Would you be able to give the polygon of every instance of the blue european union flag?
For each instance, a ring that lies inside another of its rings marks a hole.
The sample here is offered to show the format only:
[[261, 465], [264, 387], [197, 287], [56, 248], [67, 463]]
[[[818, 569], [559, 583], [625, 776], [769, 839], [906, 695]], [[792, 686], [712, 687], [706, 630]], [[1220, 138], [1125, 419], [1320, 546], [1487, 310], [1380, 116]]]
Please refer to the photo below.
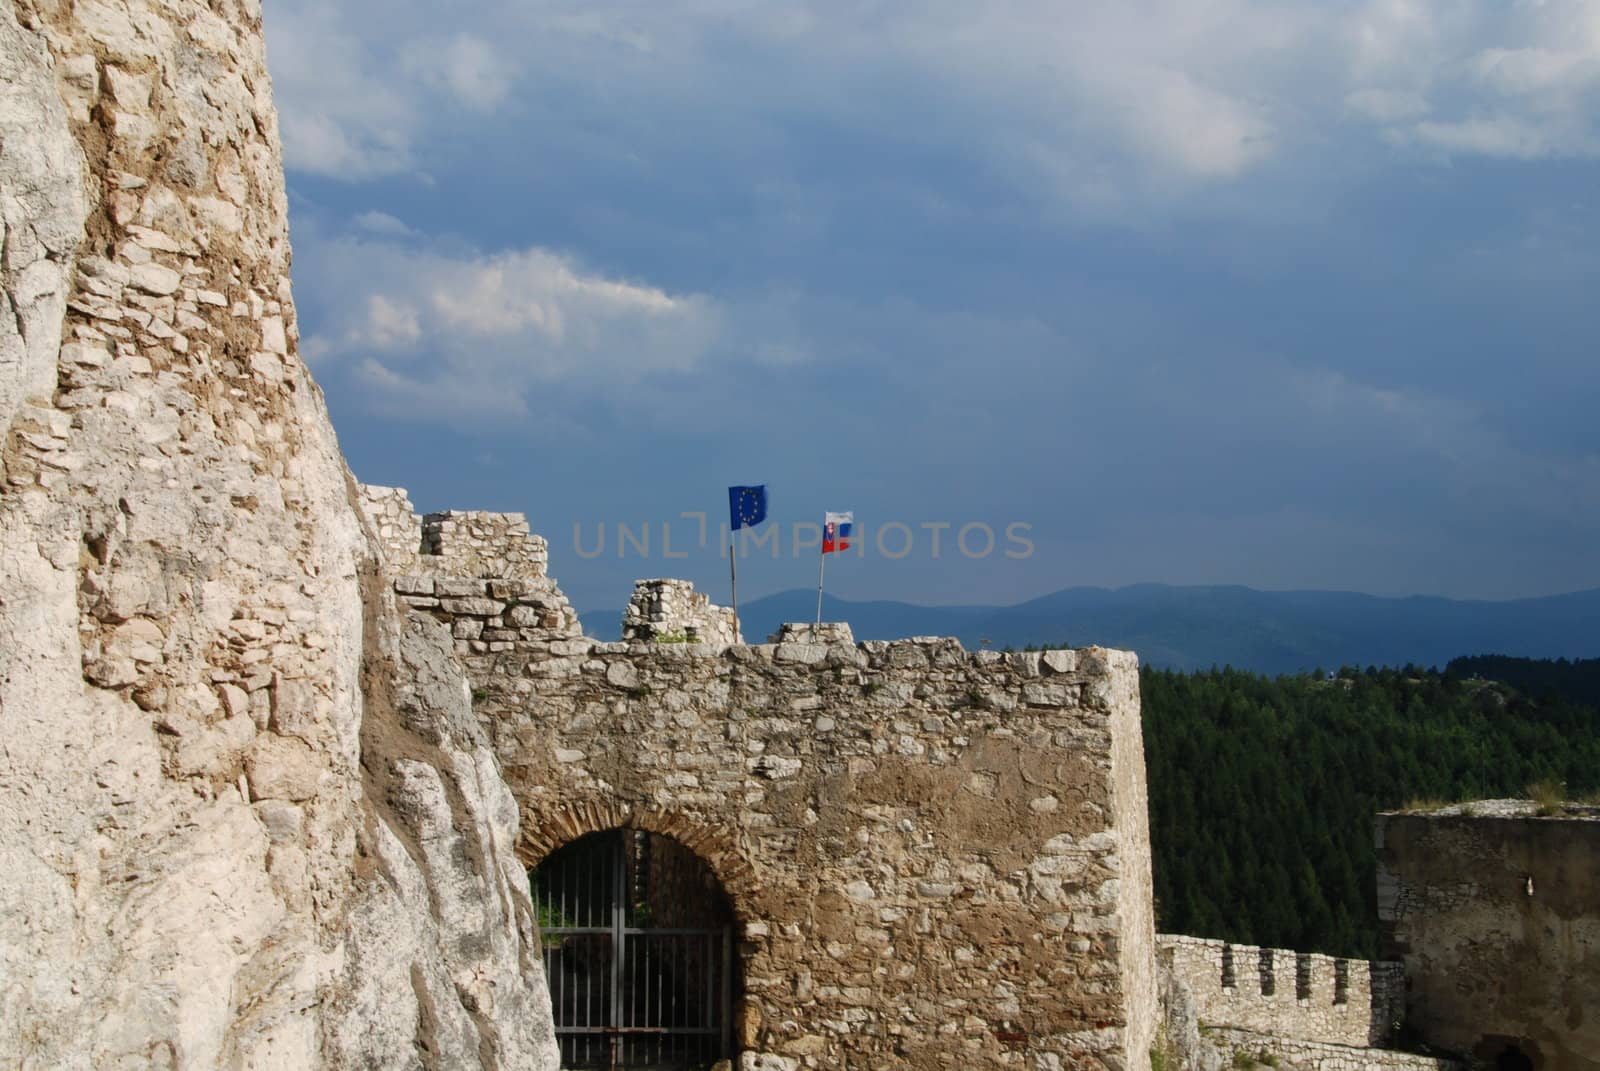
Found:
[[735, 486], [728, 489], [732, 531], [736, 531], [741, 528], [756, 525], [765, 520], [767, 512], [767, 497], [765, 485], [756, 486]]

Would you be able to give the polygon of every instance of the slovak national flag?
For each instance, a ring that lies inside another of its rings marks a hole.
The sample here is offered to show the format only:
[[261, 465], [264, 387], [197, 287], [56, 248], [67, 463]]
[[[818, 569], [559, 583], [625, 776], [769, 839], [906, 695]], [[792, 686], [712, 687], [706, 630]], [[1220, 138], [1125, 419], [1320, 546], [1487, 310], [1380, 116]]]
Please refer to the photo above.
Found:
[[823, 554], [846, 550], [850, 547], [853, 530], [853, 511], [846, 512], [826, 512], [822, 548]]

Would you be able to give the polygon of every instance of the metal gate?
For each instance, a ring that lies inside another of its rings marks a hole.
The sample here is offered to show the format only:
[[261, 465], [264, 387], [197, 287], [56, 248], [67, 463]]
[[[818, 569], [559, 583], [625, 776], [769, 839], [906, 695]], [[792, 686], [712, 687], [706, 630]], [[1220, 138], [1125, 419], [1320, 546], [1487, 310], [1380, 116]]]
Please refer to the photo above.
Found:
[[731, 905], [703, 860], [671, 838], [636, 830], [616, 830], [584, 836], [553, 853], [529, 875], [544, 943], [543, 954], [563, 1068], [644, 1071], [703, 1071], [732, 1054], [732, 1008], [735, 971]]

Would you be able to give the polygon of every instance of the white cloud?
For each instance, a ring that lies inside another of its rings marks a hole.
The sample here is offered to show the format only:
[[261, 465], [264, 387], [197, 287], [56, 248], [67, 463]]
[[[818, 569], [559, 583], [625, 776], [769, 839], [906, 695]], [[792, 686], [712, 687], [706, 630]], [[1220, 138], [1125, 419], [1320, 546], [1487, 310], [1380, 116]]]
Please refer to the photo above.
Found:
[[1514, 48], [1488, 48], [1479, 53], [1472, 64], [1479, 80], [1505, 94], [1525, 95], [1580, 90], [1600, 79], [1600, 55], [1591, 48], [1554, 49], [1541, 47]]
[[346, 336], [349, 343], [363, 343], [371, 348], [383, 351], [414, 346], [422, 339], [421, 321], [416, 309], [405, 305], [382, 294], [369, 294], [365, 319]]
[[391, 237], [409, 237], [414, 233], [409, 226], [396, 217], [385, 212], [373, 210], [357, 215], [353, 221], [357, 228], [372, 234]]
[[1526, 0], [1513, 4], [1487, 0], [1445, 6], [1407, 0], [1371, 0], [1357, 22], [1351, 76], [1357, 86], [1345, 98], [1350, 109], [1381, 125], [1390, 139], [1460, 156], [1485, 156], [1524, 160], [1600, 156], [1600, 2], [1593, 0]]
[[1092, 0], [1064, 9], [1040, 0], [975, 5], [950, 3], [921, 8], [915, 20], [878, 22], [856, 28], [850, 39], [871, 42], [857, 62], [881, 64], [886, 78], [926, 84], [934, 100], [952, 99], [950, 135], [971, 140], [975, 152], [1020, 162], [1019, 181], [1054, 180], [1065, 198], [1102, 206], [1134, 189], [1155, 190], [1238, 177], [1272, 157], [1282, 116], [1281, 101], [1259, 70], [1277, 54], [1299, 48], [1315, 32], [1316, 20], [1305, 11], [1274, 0], [1226, 0], [1206, 5], [1160, 0], [1131, 4]]
[[415, 41], [405, 47], [403, 60], [405, 68], [431, 89], [444, 92], [456, 103], [473, 110], [484, 111], [493, 109], [505, 99], [516, 73], [510, 61], [501, 55], [482, 37], [463, 32], [455, 35], [442, 45], [436, 41]]
[[1344, 40], [1327, 42], [1335, 49], [1342, 47], [1347, 51], [1349, 69], [1357, 83], [1400, 77], [1427, 83], [1440, 62], [1441, 37], [1448, 34], [1447, 20], [1457, 16], [1429, 0], [1369, 0], [1350, 11], [1339, 35]]
[[1223, 178], [1239, 174], [1270, 153], [1271, 126], [1263, 115], [1246, 103], [1196, 83], [1191, 77], [1180, 73], [1164, 72], [1153, 78], [1148, 94], [1139, 97], [1135, 126], [1147, 150], [1191, 176]]
[[1390, 123], [1418, 118], [1428, 113], [1429, 105], [1422, 93], [1406, 90], [1364, 89], [1349, 93], [1345, 98], [1346, 109], [1360, 116], [1381, 123]]
[[441, 323], [468, 336], [487, 337], [533, 333], [556, 345], [566, 345], [589, 324], [629, 318], [677, 320], [691, 315], [700, 298], [673, 298], [659, 289], [580, 274], [567, 259], [545, 250], [533, 249], [501, 254], [470, 263], [458, 263], [435, 277], [428, 300]]
[[407, 170], [412, 166], [411, 139], [419, 120], [415, 101], [392, 84], [365, 22], [351, 19], [343, 6], [293, 2], [273, 6], [265, 21], [268, 37], [268, 57], [281, 124], [287, 164], [295, 169], [354, 181]]
[[471, 250], [443, 252], [413, 241], [346, 236], [326, 239], [314, 233], [296, 246], [302, 305], [315, 310], [316, 331], [305, 340], [305, 351], [325, 367], [337, 362], [351, 368], [375, 405], [471, 427], [473, 421], [520, 414], [542, 389], [554, 387], [594, 394], [650, 376], [692, 373], [714, 358], [723, 339], [724, 315], [716, 303], [701, 294], [678, 294], [589, 271], [568, 257], [537, 247], [492, 253]]
[[[1302, 34], [1306, 19], [1276, 0], [1226, 0], [1199, 18], [1181, 0], [1150, 0], [1131, 14], [1120, 4], [1094, 0], [1065, 17], [1059, 5], [1032, 0], [985, 5], [945, 2], [893, 13], [841, 3], [816, 2], [791, 9], [720, 0], [682, 5], [491, 2], [475, 6], [457, 34], [440, 41], [434, 8], [413, 3], [314, 5], [308, 0], [283, 0], [267, 16], [290, 168], [357, 179], [412, 169], [427, 132], [459, 122], [459, 111], [485, 112], [503, 105], [519, 85], [535, 99], [572, 90], [592, 106], [625, 106], [647, 125], [657, 110], [701, 124], [760, 123], [773, 114], [809, 114], [849, 126], [901, 120], [880, 111], [879, 88], [958, 105], [920, 135], [1027, 162], [1042, 145], [1060, 153], [1094, 151], [1096, 139], [1160, 175], [1203, 180], [1237, 175], [1269, 156], [1273, 123], [1248, 76], [1253, 57]], [[961, 114], [964, 100], [994, 120], [975, 124]]]
[[1502, 115], [1477, 117], [1448, 122], [1422, 121], [1410, 129], [1417, 141], [1451, 152], [1526, 160], [1595, 154], [1597, 146], [1592, 136], [1585, 131], [1571, 129], [1566, 124]]
[[1425, 153], [1535, 159], [1600, 153], [1600, 0], [1462, 0], [1366, 0], [1345, 6], [1306, 0], [1083, 0], [1065, 8], [1055, 0], [941, 0], [899, 9], [821, 0], [780, 7], [746, 0], [690, 0], [673, 6], [634, 0], [490, 0], [453, 13], [454, 31], [441, 36], [437, 8], [411, 0], [329, 4], [282, 0], [266, 16], [290, 169], [359, 180], [399, 172], [459, 168], [463, 160], [429, 160], [431, 144], [460, 144], [450, 134], [463, 123], [496, 122], [498, 137], [565, 137], [608, 142], [615, 158], [644, 164], [693, 138], [706, 154], [752, 170], [751, 183], [769, 182], [785, 172], [763, 152], [772, 133], [791, 121], [916, 143], [963, 156], [1024, 189], [1092, 214], [1137, 215], [1140, 204], [1234, 182], [1279, 162], [1304, 166], [1311, 152], [1351, 152], [1333, 139], [1365, 136]]

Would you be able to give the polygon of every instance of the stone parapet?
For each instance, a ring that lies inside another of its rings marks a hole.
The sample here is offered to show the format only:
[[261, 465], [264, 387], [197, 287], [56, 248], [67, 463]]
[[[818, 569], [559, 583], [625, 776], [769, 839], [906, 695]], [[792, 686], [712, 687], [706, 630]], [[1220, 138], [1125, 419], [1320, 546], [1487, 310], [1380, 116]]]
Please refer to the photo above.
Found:
[[675, 579], [643, 579], [635, 582], [633, 593], [623, 615], [622, 636], [624, 640], [718, 644], [736, 643], [736, 628], [732, 609], [711, 604], [709, 596], [695, 591], [692, 582]]
[[1233, 1027], [1276, 1036], [1355, 1047], [1380, 1046], [1392, 1037], [1403, 1012], [1405, 981], [1401, 963], [1354, 960], [1163, 933], [1156, 938], [1161, 957], [1190, 992], [1202, 1026]]
[[525, 515], [517, 512], [446, 511], [417, 516], [405, 488], [362, 484], [359, 488], [359, 504], [376, 533], [388, 576], [422, 576], [457, 579], [533, 580], [546, 577], [549, 550], [545, 538], [531, 533]]
[[545, 539], [531, 533], [524, 514], [477, 511], [446, 511], [427, 514], [422, 521], [422, 555], [433, 559], [429, 569], [439, 575], [488, 579], [525, 579], [544, 577], [549, 553]]

